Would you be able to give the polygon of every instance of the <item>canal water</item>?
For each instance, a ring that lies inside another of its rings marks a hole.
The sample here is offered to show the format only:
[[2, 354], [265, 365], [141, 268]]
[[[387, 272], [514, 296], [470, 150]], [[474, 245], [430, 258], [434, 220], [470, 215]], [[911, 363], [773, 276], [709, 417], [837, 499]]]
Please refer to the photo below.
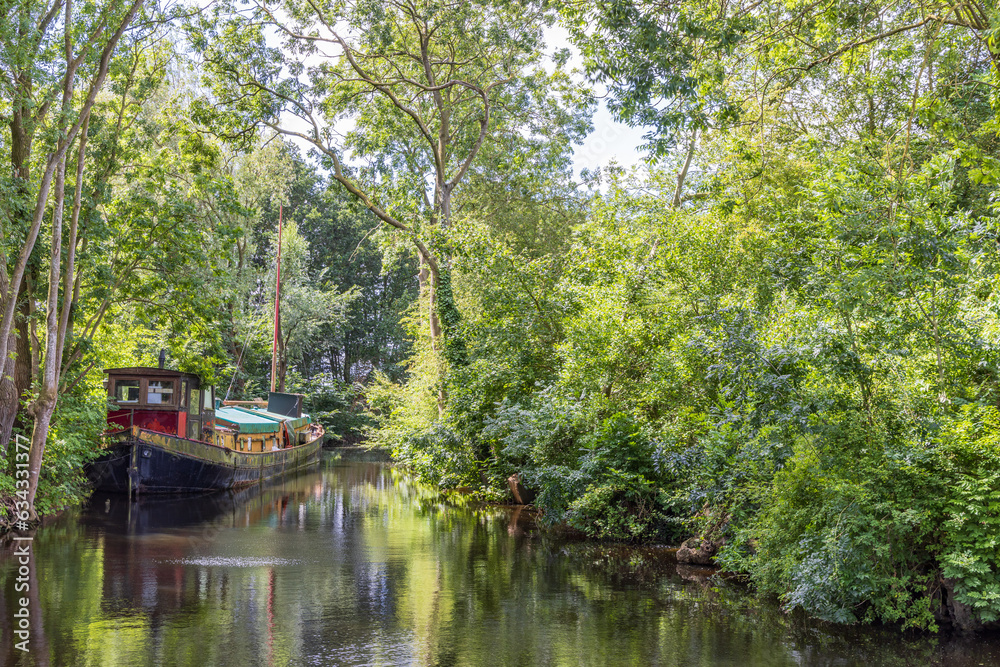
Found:
[[705, 576], [705, 571], [676, 565], [669, 550], [596, 544], [537, 529], [531, 517], [515, 508], [485, 507], [414, 484], [404, 474], [385, 464], [344, 462], [328, 454], [316, 467], [266, 486], [229, 493], [180, 498], [95, 496], [89, 506], [36, 530], [32, 540], [5, 541], [0, 548], [0, 665], [177, 666], [368, 665], [686, 665], [1000, 665], [1000, 641], [993, 637], [953, 638], [901, 634], [891, 629], [843, 629], [809, 621], [755, 600], [740, 585]]

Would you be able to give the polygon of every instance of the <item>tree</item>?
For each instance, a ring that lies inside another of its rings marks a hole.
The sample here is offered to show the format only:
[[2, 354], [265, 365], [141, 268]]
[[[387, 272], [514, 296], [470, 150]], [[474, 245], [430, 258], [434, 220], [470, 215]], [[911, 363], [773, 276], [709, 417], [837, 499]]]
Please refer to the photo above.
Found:
[[[230, 4], [192, 29], [192, 41], [203, 54], [222, 116], [234, 132], [259, 124], [311, 143], [334, 178], [381, 221], [414, 244], [421, 267], [419, 281], [427, 312], [432, 351], [441, 352], [442, 326], [437, 296], [447, 259], [439, 247], [439, 230], [448, 228], [454, 211], [454, 196], [472, 169], [484, 168], [478, 161], [484, 145], [496, 136], [534, 130], [546, 113], [532, 105], [536, 92], [567, 86], [566, 77], [558, 72], [549, 76], [542, 67], [541, 30], [552, 18], [543, 5], [494, 2], [462, 3], [302, 3], [292, 1], [283, 3], [256, 3], [242, 12]], [[577, 111], [560, 126], [570, 138], [578, 137], [587, 124]], [[282, 49], [268, 46], [268, 29], [282, 40]], [[365, 162], [354, 171], [347, 164], [348, 155]], [[355, 128], [342, 133], [338, 128], [350, 122]]]
[[[300, 359], [306, 350], [313, 348], [318, 344], [318, 336], [325, 326], [343, 327], [345, 310], [357, 294], [352, 289], [342, 293], [337, 291], [337, 285], [329, 285], [324, 271], [314, 274], [310, 272], [308, 263], [309, 243], [300, 235], [297, 223], [291, 222], [285, 225], [281, 242], [281, 275], [280, 314], [277, 327], [277, 391], [285, 391], [289, 362], [293, 359]], [[272, 247], [277, 253], [278, 243], [273, 241]]]
[[[45, 305], [45, 344], [35, 397], [29, 409], [34, 419], [29, 466], [28, 507], [32, 509], [50, 420], [57, 399], [59, 376], [72, 305], [72, 294], [76, 276], [75, 255], [79, 238], [79, 217], [82, 205], [88, 126], [91, 115], [123, 36], [142, 8], [144, 0], [80, 6], [58, 0], [50, 5], [18, 3], [9, 6], [3, 32], [5, 87], [10, 96], [10, 152], [19, 205], [11, 208], [21, 213], [10, 222], [3, 250], [4, 270], [0, 275], [0, 298], [4, 303], [0, 324], [0, 359], [4, 360], [6, 420], [12, 419], [9, 408], [20, 400], [9, 368], [17, 362], [9, 356], [13, 325], [23, 279], [52, 199], [48, 289]], [[37, 138], [44, 141], [43, 173], [33, 182], [28, 171]], [[67, 194], [67, 166], [74, 166], [70, 155], [75, 146], [75, 187]], [[65, 260], [63, 256], [63, 224], [67, 203], [70, 211]], [[11, 267], [7, 252], [12, 245], [21, 249]], [[9, 440], [10, 426], [4, 422], [1, 435]], [[84, 91], [82, 99], [77, 94], [78, 87]]]
[[[0, 256], [4, 264], [0, 277], [0, 357], [3, 361], [0, 377], [0, 441], [5, 452], [24, 388], [25, 372], [15, 370], [19, 363], [24, 368], [24, 340], [20, 346], [21, 360], [9, 354], [15, 346], [14, 319], [19, 306], [25, 274], [46, 214], [50, 193], [56, 197], [52, 218], [55, 233], [52, 248], [58, 266], [61, 251], [61, 234], [66, 195], [64, 190], [67, 158], [74, 144], [78, 144], [78, 182], [85, 153], [87, 126], [91, 112], [111, 66], [119, 42], [142, 7], [144, 1], [114, 2], [104, 6], [74, 6], [71, 0], [55, 0], [51, 3], [17, 2], [5, 6], [0, 38], [3, 48], [0, 83], [10, 105], [4, 105], [12, 174], [8, 189], [13, 205], [8, 207]], [[66, 303], [64, 316], [57, 313], [58, 287], [49, 289], [47, 330], [53, 334], [48, 353], [61, 354], [70, 304]], [[69, 232], [75, 245], [81, 192], [77, 187]], [[53, 390], [59, 360], [49, 360], [45, 373], [45, 385]], [[47, 390], [43, 399], [37, 403], [39, 413], [50, 413], [55, 399]], [[75, 247], [69, 249], [65, 276], [71, 286]], [[37, 180], [32, 177], [32, 163], [36, 161], [43, 167]], [[53, 267], [49, 279], [59, 284], [61, 271]], [[40, 461], [40, 451], [31, 458], [36, 475]], [[84, 91], [82, 100], [78, 98], [78, 87]], [[19, 248], [15, 258], [9, 253]]]
[[334, 182], [321, 181], [316, 184], [315, 192], [303, 202], [305, 215], [300, 218], [299, 228], [309, 241], [309, 266], [313, 275], [323, 271], [327, 280], [346, 289], [354, 288], [357, 296], [348, 304], [344, 321], [324, 329], [315, 348], [303, 350], [301, 372], [306, 376], [327, 372], [349, 384], [356, 381], [365, 382], [374, 370], [383, 371], [399, 381], [411, 347], [401, 321], [417, 295], [416, 284], [413, 278], [419, 267], [407, 251], [392, 257], [388, 247], [384, 256], [378, 240], [386, 238], [379, 227], [383, 224]]
[[[210, 214], [210, 209], [234, 214], [241, 209], [228, 178], [217, 171], [221, 151], [205, 142], [184, 114], [185, 89], [171, 65], [177, 54], [155, 33], [142, 33], [120, 48], [109, 67], [106, 86], [94, 104], [68, 165], [70, 178], [59, 171], [53, 190], [52, 223], [44, 230], [50, 237], [47, 279], [37, 270], [26, 273], [26, 300], [30, 309], [29, 361], [35, 398], [30, 407], [34, 423], [31, 462], [35, 476], [28, 497], [33, 501], [53, 413], [59, 397], [91, 382], [90, 369], [104, 367], [94, 341], [103, 335], [111, 318], [132, 347], [140, 347], [143, 331], [154, 330], [179, 364], [210, 378], [215, 357], [215, 325], [222, 300], [219, 258], [227, 255], [235, 233], [232, 225]], [[68, 229], [62, 224], [63, 208], [70, 208]], [[40, 293], [49, 295], [39, 308]]]
[[582, 51], [587, 71], [592, 81], [608, 87], [610, 110], [618, 119], [631, 125], [649, 127], [647, 148], [653, 158], [662, 158], [677, 146], [681, 137], [736, 120], [741, 112], [739, 101], [726, 86], [725, 62], [751, 25], [752, 4], [747, 9], [740, 3], [718, 2], [698, 3], [673, 0], [666, 2], [647, 2], [632, 0], [611, 0], [604, 2], [568, 4], [562, 9], [575, 42]]

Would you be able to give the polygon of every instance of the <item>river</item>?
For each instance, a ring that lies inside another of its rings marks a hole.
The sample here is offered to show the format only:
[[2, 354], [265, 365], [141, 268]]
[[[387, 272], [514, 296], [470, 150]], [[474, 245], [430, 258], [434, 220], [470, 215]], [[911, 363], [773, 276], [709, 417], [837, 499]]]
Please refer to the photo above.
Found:
[[674, 563], [670, 549], [597, 544], [538, 529], [531, 516], [514, 508], [483, 506], [420, 486], [389, 465], [343, 461], [327, 453], [319, 464], [292, 477], [238, 492], [191, 497], [143, 497], [136, 503], [123, 496], [95, 495], [88, 507], [67, 513], [36, 531], [31, 541], [6, 539], [0, 552], [0, 665], [186, 666], [359, 665], [687, 665], [1000, 665], [1000, 641], [993, 637], [955, 638], [902, 634], [892, 629], [845, 629], [811, 621], [756, 600], [741, 586]]

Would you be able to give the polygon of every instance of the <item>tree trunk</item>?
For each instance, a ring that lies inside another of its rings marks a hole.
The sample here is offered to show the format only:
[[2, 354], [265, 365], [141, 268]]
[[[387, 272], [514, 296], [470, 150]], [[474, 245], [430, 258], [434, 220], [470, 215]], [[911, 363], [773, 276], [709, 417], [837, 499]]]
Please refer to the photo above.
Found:
[[41, 395], [32, 403], [31, 410], [34, 418], [29, 457], [29, 477], [28, 498], [29, 510], [33, 519], [37, 517], [34, 505], [47, 437], [56, 404], [55, 390], [45, 395]]
[[[27, 327], [23, 321], [15, 321], [7, 338], [6, 354], [0, 376], [0, 450], [5, 458], [20, 409], [20, 399], [30, 387], [30, 349], [27, 337]], [[22, 103], [15, 105], [10, 121], [11, 165], [16, 189], [24, 205], [30, 199], [30, 174], [32, 135], [28, 130], [26, 121], [30, 122], [30, 112]], [[32, 86], [32, 78], [22, 71], [16, 76], [22, 100], [28, 99]], [[22, 282], [15, 286], [9, 286], [9, 297], [18, 300], [17, 309], [24, 313], [24, 291]], [[21, 215], [16, 225], [26, 227], [30, 225], [30, 218]], [[9, 350], [17, 350], [14, 360], [9, 355]], [[17, 210], [25, 210], [18, 205]]]
[[[14, 423], [20, 406], [20, 396], [14, 381], [15, 359], [8, 357], [4, 365], [0, 379], [0, 449], [2, 456], [6, 458], [9, 444], [12, 436]], [[16, 345], [16, 333], [12, 331], [8, 341], [8, 349], [14, 349]]]
[[697, 130], [693, 130], [692, 134], [684, 162], [677, 176], [677, 184], [672, 204], [673, 209], [679, 209], [682, 203], [682, 191], [693, 157], [697, 143]]
[[443, 384], [444, 372], [442, 350], [442, 330], [437, 305], [438, 272], [434, 263], [428, 261], [420, 252], [420, 269], [418, 276], [420, 299], [426, 299], [428, 306], [428, 315], [430, 334], [431, 349], [438, 367], [439, 392], [437, 398], [439, 413], [443, 414], [446, 406], [447, 394]]
[[343, 348], [343, 359], [342, 376], [345, 383], [350, 385], [351, 381], [351, 364], [349, 354], [349, 342], [346, 335], [345, 338]]
[[[31, 347], [27, 322], [28, 306], [26, 296], [19, 295], [18, 316], [8, 342], [8, 349], [16, 351], [16, 357], [7, 359], [0, 382], [0, 442], [5, 457], [14, 428], [22, 428], [26, 426], [23, 419], [25, 414], [21, 409], [21, 401], [31, 388], [32, 369], [31, 364]], [[24, 291], [22, 283], [22, 295]]]
[[430, 329], [432, 344], [432, 349], [436, 352], [440, 352], [442, 345], [442, 330], [438, 310], [438, 276], [436, 271], [432, 270], [430, 273], [430, 279], [428, 285], [428, 295], [429, 311]]
[[[54, 189], [55, 199], [52, 215], [52, 226], [48, 294], [47, 298], [45, 351], [39, 378], [39, 394], [28, 409], [34, 418], [29, 459], [29, 478], [28, 497], [29, 511], [35, 515], [34, 504], [48, 433], [58, 394], [58, 378], [61, 362], [59, 347], [61, 335], [60, 324], [59, 297], [62, 267], [62, 237], [65, 196], [65, 179], [66, 163], [65, 154], [57, 169]], [[68, 294], [64, 296], [64, 308], [69, 308], [70, 304], [65, 302], [72, 296]]]

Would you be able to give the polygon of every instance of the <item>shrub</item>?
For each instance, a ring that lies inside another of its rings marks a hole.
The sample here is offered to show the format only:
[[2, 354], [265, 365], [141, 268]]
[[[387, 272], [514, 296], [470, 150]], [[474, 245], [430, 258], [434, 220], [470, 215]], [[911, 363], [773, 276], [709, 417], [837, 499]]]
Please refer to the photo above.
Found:
[[306, 394], [304, 407], [306, 412], [325, 427], [328, 439], [350, 444], [357, 443], [364, 439], [366, 433], [375, 423], [373, 418], [366, 408], [364, 391], [361, 387], [349, 384], [338, 378], [327, 376], [302, 382], [296, 388]]
[[945, 506], [943, 548], [940, 558], [943, 577], [952, 585], [956, 601], [971, 606], [977, 621], [988, 622], [1000, 620], [1000, 412], [994, 406], [965, 405], [960, 417], [942, 431], [942, 468], [952, 474]]
[[842, 623], [877, 620], [902, 623], [904, 627], [934, 627], [930, 588], [937, 575], [934, 560], [944, 485], [937, 468], [938, 456], [933, 449], [906, 442], [870, 438], [873, 434], [861, 415], [845, 414], [839, 424], [817, 437], [800, 439], [787, 465], [775, 475], [773, 489], [766, 497], [759, 513], [739, 531], [739, 540], [726, 548], [719, 559], [726, 568], [748, 572], [760, 591], [779, 595], [787, 609], [800, 608], [816, 618]]

